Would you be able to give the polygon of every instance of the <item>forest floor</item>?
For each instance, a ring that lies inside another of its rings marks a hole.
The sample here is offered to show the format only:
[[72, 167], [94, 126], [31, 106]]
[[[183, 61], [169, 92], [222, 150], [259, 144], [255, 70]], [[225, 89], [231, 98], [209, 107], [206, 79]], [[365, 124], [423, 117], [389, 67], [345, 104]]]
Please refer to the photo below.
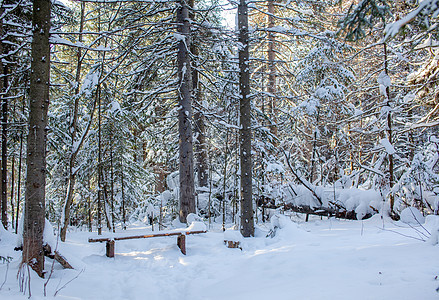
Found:
[[[439, 299], [439, 294], [436, 290], [439, 286], [439, 245], [434, 246], [421, 233], [430, 228], [428, 223], [424, 226], [409, 226], [401, 222], [384, 221], [377, 215], [366, 221], [352, 221], [333, 219], [312, 219], [305, 224], [302, 217], [296, 215], [293, 222], [282, 220], [282, 226], [273, 238], [267, 236], [269, 224], [258, 224], [255, 238], [243, 239], [242, 250], [224, 247], [224, 234], [218, 225], [212, 226], [208, 233], [186, 236], [187, 255], [182, 254], [176, 244], [176, 237], [170, 237], [117, 241], [115, 258], [105, 257], [105, 243], [88, 243], [88, 237], [96, 237], [96, 233], [78, 231], [69, 233], [67, 242], [58, 244], [59, 250], [76, 269], [71, 270], [64, 269], [56, 262], [46, 288], [47, 297], [43, 297], [45, 281], [32, 274], [24, 292], [20, 292], [17, 276], [21, 253], [10, 250], [16, 236], [1, 231], [0, 255], [13, 257], [10, 263], [0, 263], [0, 299], [26, 299], [29, 294], [29, 283], [32, 299], [141, 299], [156, 300], [189, 299], [193, 300], [226, 299], [387, 299]], [[150, 232], [151, 227], [137, 224], [127, 230], [126, 235]], [[52, 259], [46, 259], [46, 269], [51, 270]]]

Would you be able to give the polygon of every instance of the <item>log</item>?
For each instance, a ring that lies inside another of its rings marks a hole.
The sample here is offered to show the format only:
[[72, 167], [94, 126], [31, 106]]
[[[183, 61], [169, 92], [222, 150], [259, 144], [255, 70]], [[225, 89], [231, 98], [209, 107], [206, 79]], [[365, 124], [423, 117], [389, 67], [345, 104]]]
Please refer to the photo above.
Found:
[[143, 238], [149, 238], [158, 237], [186, 235], [195, 234], [205, 233], [208, 231], [186, 231], [188, 232], [182, 231], [184, 232], [176, 232], [160, 233], [156, 233], [144, 235], [129, 236], [121, 237], [115, 237], [111, 238], [107, 237], [103, 238], [89, 238], [88, 242], [107, 242], [111, 240], [117, 241], [120, 240], [138, 239]]
[[93, 243], [94, 242], [106, 242], [106, 257], [115, 257], [115, 241], [122, 240], [136, 239], [147, 238], [158, 237], [173, 236], [177, 236], [177, 244], [183, 254], [186, 255], [186, 235], [205, 233], [208, 231], [184, 231], [182, 232], [155, 233], [144, 235], [127, 236], [121, 237], [115, 237], [109, 238], [111, 237], [97, 238], [89, 238], [89, 242]]
[[55, 255], [54, 254], [54, 258], [57, 262], [61, 264], [61, 266], [65, 269], [74, 269], [67, 261], [58, 251], [54, 251]]
[[[312, 208], [309, 206], [304, 205], [302, 206], [295, 206], [289, 203], [284, 205], [284, 210], [289, 210], [295, 212], [307, 214], [307, 220], [309, 215], [327, 216], [329, 217], [333, 216], [337, 218], [353, 220], [357, 220], [356, 213], [354, 210], [349, 211], [343, 210], [342, 211], [331, 208], [323, 207]], [[362, 218], [367, 219], [373, 216], [369, 213]]]
[[52, 253], [52, 250], [49, 244], [45, 244], [43, 247], [44, 255], [50, 258], [55, 260], [59, 263], [60, 263], [63, 268], [66, 269], [74, 269], [67, 261], [65, 257], [60, 254], [60, 252], [56, 250]]

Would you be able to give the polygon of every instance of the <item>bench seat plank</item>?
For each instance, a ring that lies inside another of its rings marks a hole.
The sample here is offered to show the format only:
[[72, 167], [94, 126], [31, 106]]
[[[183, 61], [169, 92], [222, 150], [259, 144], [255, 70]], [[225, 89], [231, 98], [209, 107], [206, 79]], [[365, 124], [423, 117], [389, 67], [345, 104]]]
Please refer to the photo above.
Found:
[[205, 233], [208, 231], [183, 231], [179, 232], [155, 233], [143, 235], [127, 236], [117, 237], [89, 238], [89, 243], [98, 242], [106, 242], [106, 257], [114, 257], [115, 251], [115, 241], [122, 240], [136, 239], [147, 238], [159, 237], [172, 236], [177, 236], [177, 245], [180, 249], [183, 254], [186, 255], [186, 235], [195, 234]]

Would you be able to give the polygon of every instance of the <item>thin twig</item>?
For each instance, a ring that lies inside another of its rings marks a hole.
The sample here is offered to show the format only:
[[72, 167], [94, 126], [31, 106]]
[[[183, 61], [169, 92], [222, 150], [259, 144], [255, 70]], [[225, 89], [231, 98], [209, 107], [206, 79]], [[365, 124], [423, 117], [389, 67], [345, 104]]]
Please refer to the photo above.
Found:
[[0, 287], [0, 291], [2, 289], [7, 280], [7, 276], [9, 268], [9, 260], [7, 263], [7, 267], [5, 275], [5, 277], [4, 281]]
[[[51, 269], [49, 275], [49, 276], [44, 284], [44, 295], [46, 298], [46, 289], [48, 284], [50, 280], [54, 270], [55, 258], [54, 258], [51, 265]], [[58, 232], [56, 244], [54, 252], [56, 252], [57, 251], [60, 237], [60, 227], [58, 222]]]
[[57, 293], [67, 286], [70, 283], [74, 280], [78, 278], [79, 277], [81, 273], [83, 273], [85, 269], [82, 269], [77, 275], [63, 285], [61, 288], [57, 289], [55, 293], [54, 292], [54, 297], [56, 297]]
[[410, 238], [421, 241], [425, 242], [425, 240], [423, 239], [417, 238], [412, 236], [406, 235], [396, 231], [388, 229], [386, 229], [378, 227], [380, 229], [384, 231], [387, 231], [398, 234], [405, 237]]

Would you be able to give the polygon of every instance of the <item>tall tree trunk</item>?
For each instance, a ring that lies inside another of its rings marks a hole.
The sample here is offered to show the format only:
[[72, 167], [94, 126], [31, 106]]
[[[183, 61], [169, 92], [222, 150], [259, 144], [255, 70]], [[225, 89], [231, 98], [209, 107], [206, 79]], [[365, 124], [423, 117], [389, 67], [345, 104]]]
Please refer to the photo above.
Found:
[[[201, 86], [199, 80], [198, 63], [192, 68], [192, 86], [196, 105], [198, 105], [199, 109], [198, 111], [194, 113], [194, 134], [196, 138], [194, 142], [195, 142], [195, 159], [198, 183], [198, 187], [207, 187], [208, 181], [207, 151], [206, 147], [205, 128], [205, 119], [204, 115], [201, 111], [202, 105], [201, 106], [202, 100]], [[190, 49], [193, 56], [198, 62], [198, 57], [199, 53], [197, 45], [192, 41]], [[189, 0], [189, 5], [192, 11], [188, 14], [190, 14], [190, 19], [194, 21], [194, 16], [195, 0]]]
[[[25, 129], [21, 128], [20, 134], [20, 138], [19, 157], [18, 164], [17, 195], [16, 211], [15, 226], [15, 232], [17, 235], [18, 231], [18, 225], [20, 213], [21, 192], [21, 177], [22, 173], [23, 147], [23, 142], [24, 136], [23, 132], [24, 130]], [[23, 101], [22, 110], [22, 115], [24, 115], [25, 107], [25, 101]]]
[[32, 58], [30, 80], [30, 87], [29, 96], [30, 100], [29, 119], [29, 125], [27, 143], [27, 166], [23, 241], [23, 249], [22, 258], [24, 263], [29, 265], [40, 277], [44, 276], [43, 232], [45, 223], [45, 196], [46, 162], [47, 115], [49, 103], [50, 55], [50, 46], [49, 42], [50, 28], [50, 12], [51, 0], [39, 0], [33, 2], [32, 27], [33, 35], [31, 53]]
[[191, 99], [192, 91], [192, 77], [189, 51], [190, 47], [190, 32], [189, 11], [188, 6], [185, 0], [179, 0], [178, 5], [177, 14], [178, 32], [185, 38], [179, 41], [177, 58], [178, 76], [178, 100], [180, 105], [179, 116], [179, 169], [180, 191], [180, 209], [179, 216], [180, 222], [186, 223], [188, 213], [195, 213], [194, 175], [193, 166], [193, 141], [191, 124], [192, 112], [192, 103]]
[[[75, 81], [74, 100], [73, 113], [69, 132], [71, 134], [70, 138], [71, 138], [69, 166], [69, 174], [67, 192], [66, 198], [64, 206], [64, 218], [62, 227], [60, 233], [60, 238], [63, 243], [66, 239], [66, 234], [70, 219], [70, 210], [73, 200], [74, 191], [76, 179], [76, 173], [75, 168], [76, 158], [82, 145], [82, 141], [80, 145], [75, 147], [76, 143], [76, 137], [78, 129], [77, 127], [78, 117], [80, 85], [81, 72], [82, 66], [82, 52], [81, 48], [77, 48], [77, 63]], [[84, 26], [85, 14], [85, 3], [81, 1], [81, 10], [79, 34], [79, 42], [82, 42], [82, 34]]]
[[309, 180], [312, 184], [313, 183], [315, 179], [315, 170], [317, 158], [317, 140], [318, 134], [317, 136], [318, 130], [318, 126], [320, 119], [320, 109], [318, 108], [317, 107], [316, 123], [314, 127], [313, 133], [313, 137], [311, 153], [311, 168], [309, 176]]
[[121, 208], [122, 212], [122, 226], [123, 230], [126, 230], [126, 215], [125, 202], [125, 198], [124, 187], [125, 189], [124, 181], [124, 177], [123, 162], [123, 158], [121, 156], [121, 188], [122, 206]]
[[[8, 230], [7, 205], [7, 124], [8, 109], [7, 88], [7, 69], [3, 60], [0, 64], [0, 73], [3, 77], [0, 81], [0, 87], [2, 103], [2, 129], [1, 140], [2, 144], [1, 165], [1, 215], [2, 223], [5, 229]], [[0, 43], [0, 53], [2, 54], [6, 53], [6, 45], [2, 40]], [[0, 24], [0, 35], [2, 38], [4, 34], [3, 29], [3, 20]], [[2, 6], [0, 9], [0, 13], [3, 14], [4, 10]]]
[[[275, 110], [276, 92], [276, 74], [275, 61], [276, 57], [275, 48], [275, 36], [272, 30], [275, 26], [275, 19], [274, 12], [275, 14], [274, 3], [275, 0], [268, 0], [268, 29], [269, 27], [268, 36], [268, 59], [269, 63], [268, 90], [269, 97], [268, 108], [270, 120], [270, 132], [275, 136], [277, 136], [277, 126], [275, 125], [277, 121]], [[273, 144], [277, 144], [275, 139]]]
[[110, 136], [110, 177], [111, 175], [110, 182], [110, 187], [111, 215], [111, 222], [113, 233], [115, 232], [115, 222], [114, 203], [114, 176], [113, 157], [113, 142]]
[[88, 212], [87, 210], [88, 218], [88, 226], [89, 232], [92, 232], [92, 210], [91, 191], [90, 182], [91, 178], [89, 177], [87, 180], [87, 202]]
[[[389, 194], [390, 204], [390, 213], [393, 218], [399, 218], [394, 210], [394, 196], [392, 191], [391, 191], [394, 185], [394, 169], [393, 154], [388, 154], [389, 163], [388, 167], [390, 192]], [[386, 92], [387, 102], [386, 104], [389, 108], [387, 113], [387, 117], [386, 122], [387, 128], [386, 132], [387, 138], [390, 144], [392, 144], [392, 119], [391, 108], [390, 91], [390, 87], [386, 85]], [[387, 55], [387, 43], [383, 43], [384, 51], [384, 70], [386, 75], [389, 76], [388, 68]]]
[[3, 66], [3, 75], [2, 100], [2, 146], [1, 177], [1, 192], [2, 214], [2, 223], [5, 229], [9, 228], [8, 227], [7, 206], [7, 188], [8, 177], [7, 158], [8, 160], [7, 150], [8, 112], [7, 87], [7, 79], [6, 74], [7, 70], [6, 66]]
[[100, 83], [99, 81], [97, 88], [96, 94], [96, 98], [98, 103], [98, 192], [97, 221], [98, 235], [102, 235], [102, 207], [103, 209], [102, 192], [102, 158], [101, 125], [101, 110]]
[[248, 8], [246, 0], [240, 0], [238, 8], [238, 18], [239, 40], [241, 46], [239, 48], [239, 62], [240, 74], [239, 78], [240, 94], [240, 153], [241, 175], [241, 232], [244, 237], [254, 236], [254, 222], [252, 196], [252, 170], [251, 147], [252, 134], [251, 125], [251, 104], [249, 96], [250, 94], [249, 68], [248, 21]]
[[14, 204], [14, 198], [15, 180], [15, 158], [16, 157], [12, 156], [11, 175], [11, 184], [10, 195], [11, 213], [11, 224], [12, 230], [15, 226], [15, 220], [14, 213], [15, 209]]
[[201, 187], [207, 187], [208, 183], [208, 168], [207, 163], [208, 159], [207, 154], [206, 140], [205, 129], [205, 118], [202, 112], [196, 112], [194, 115], [194, 124], [195, 130], [194, 128], [196, 139], [195, 146], [196, 160], [195, 158], [196, 163], [198, 184]]
[[[206, 147], [205, 126], [205, 118], [201, 110], [202, 97], [201, 88], [199, 81], [199, 73], [196, 67], [192, 71], [192, 79], [196, 102], [199, 106], [199, 110], [194, 114], [194, 134], [196, 138], [195, 141], [195, 156], [198, 184], [201, 187], [207, 187], [208, 181], [207, 151]], [[191, 46], [191, 51], [194, 57], [198, 57], [198, 49], [193, 43]]]
[[[102, 235], [102, 211], [105, 206], [103, 200], [103, 179], [102, 156], [102, 142], [101, 109], [102, 111], [101, 104], [101, 79], [103, 72], [104, 66], [103, 68], [104, 59], [101, 62], [101, 71], [98, 82], [96, 92], [96, 100], [98, 107], [98, 171], [98, 191], [97, 220], [98, 235]], [[98, 10], [98, 32], [101, 32], [101, 8], [99, 5]], [[100, 41], [99, 39], [98, 46], [101, 45]], [[98, 58], [100, 60], [100, 53]]]

